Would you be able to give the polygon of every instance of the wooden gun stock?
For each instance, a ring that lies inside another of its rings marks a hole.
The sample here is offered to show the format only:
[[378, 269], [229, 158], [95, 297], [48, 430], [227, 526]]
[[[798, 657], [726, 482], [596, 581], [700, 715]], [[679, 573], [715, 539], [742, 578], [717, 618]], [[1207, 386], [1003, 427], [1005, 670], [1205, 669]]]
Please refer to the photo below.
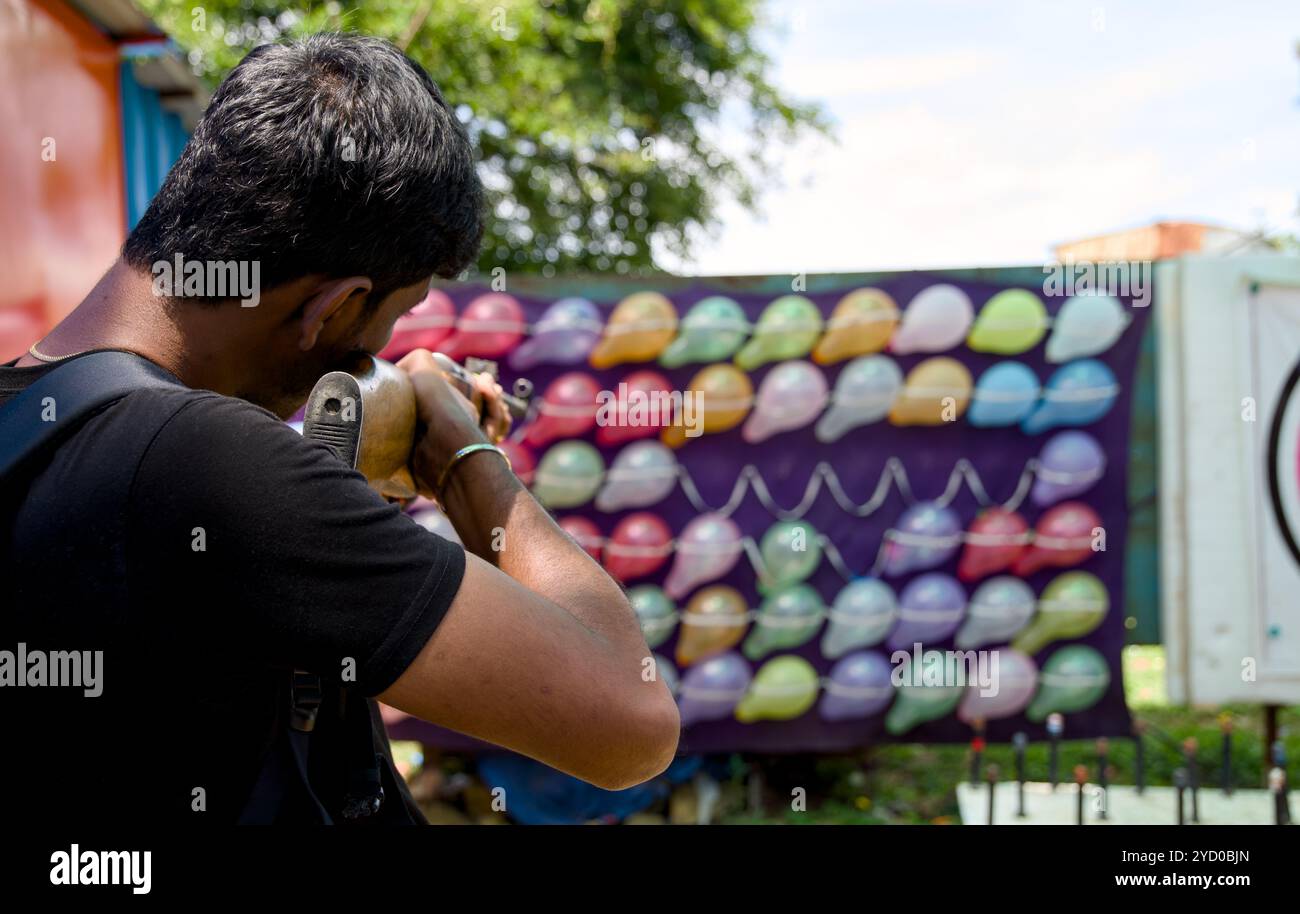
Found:
[[[417, 497], [416, 487], [409, 465], [417, 429], [417, 408], [414, 388], [407, 373], [390, 362], [371, 356], [363, 356], [347, 369], [328, 373], [319, 380], [308, 397], [303, 424], [303, 436], [326, 444], [347, 464], [362, 473], [376, 491], [387, 498], [406, 501]], [[473, 389], [473, 374], [440, 352], [433, 354], [448, 381], [468, 397]], [[517, 422], [525, 417], [532, 384], [522, 379], [515, 384], [515, 395], [505, 395], [504, 402]]]

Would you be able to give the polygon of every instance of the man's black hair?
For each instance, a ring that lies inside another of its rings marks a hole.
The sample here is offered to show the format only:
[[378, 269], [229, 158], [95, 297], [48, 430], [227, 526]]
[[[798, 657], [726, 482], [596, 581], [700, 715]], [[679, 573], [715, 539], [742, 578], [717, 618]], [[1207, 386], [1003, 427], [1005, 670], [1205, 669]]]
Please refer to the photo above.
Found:
[[482, 191], [467, 135], [426, 71], [385, 40], [324, 32], [284, 44], [269, 44], [254, 49], [232, 70], [214, 94], [191, 139], [123, 247], [125, 260], [141, 271], [181, 254], [187, 261], [258, 261], [263, 290], [312, 273], [332, 277], [367, 275], [375, 283], [367, 302], [375, 305], [390, 292], [435, 274], [450, 279], [475, 260], [482, 235]]

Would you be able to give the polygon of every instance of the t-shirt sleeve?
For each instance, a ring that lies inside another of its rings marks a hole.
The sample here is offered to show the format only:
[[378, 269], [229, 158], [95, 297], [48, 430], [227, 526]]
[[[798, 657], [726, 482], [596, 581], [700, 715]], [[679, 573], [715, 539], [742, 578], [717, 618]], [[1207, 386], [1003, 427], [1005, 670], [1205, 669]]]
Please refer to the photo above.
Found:
[[131, 586], [151, 590], [150, 598], [132, 604], [169, 607], [165, 625], [238, 653], [231, 656], [352, 680], [366, 695], [376, 695], [392, 684], [415, 658], [447, 612], [462, 580], [466, 561], [462, 547], [428, 531], [379, 496], [324, 445], [305, 439], [271, 414], [244, 401], [213, 395], [192, 396], [156, 434], [140, 463], [132, 488], [127, 561]]

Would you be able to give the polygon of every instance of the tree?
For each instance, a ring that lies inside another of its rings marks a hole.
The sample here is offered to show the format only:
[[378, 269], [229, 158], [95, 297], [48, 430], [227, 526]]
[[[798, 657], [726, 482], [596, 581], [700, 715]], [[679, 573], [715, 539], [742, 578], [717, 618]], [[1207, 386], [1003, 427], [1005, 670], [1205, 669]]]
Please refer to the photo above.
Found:
[[[807, 131], [828, 130], [820, 108], [787, 100], [769, 81], [771, 62], [756, 45], [755, 34], [761, 25], [758, 0], [366, 0], [309, 6], [253, 0], [141, 0], [141, 4], [187, 51], [194, 70], [214, 86], [254, 45], [326, 28], [387, 37], [427, 68], [477, 143], [490, 210], [479, 270], [643, 272], [653, 268], [652, 238], [677, 256], [686, 256], [699, 233], [716, 230], [719, 203], [731, 198], [753, 209], [759, 185], [773, 179], [773, 150]], [[747, 137], [738, 151], [724, 150], [717, 140], [724, 130], [729, 138]]]

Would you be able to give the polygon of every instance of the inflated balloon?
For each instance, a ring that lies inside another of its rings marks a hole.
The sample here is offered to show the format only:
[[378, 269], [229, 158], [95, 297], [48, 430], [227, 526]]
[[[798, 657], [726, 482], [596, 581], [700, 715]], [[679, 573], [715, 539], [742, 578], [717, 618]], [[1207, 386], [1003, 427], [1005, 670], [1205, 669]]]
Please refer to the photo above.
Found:
[[532, 493], [547, 508], [571, 508], [587, 503], [600, 488], [605, 470], [603, 459], [595, 447], [584, 441], [570, 441], [559, 442], [544, 454], [534, 474]]
[[759, 669], [745, 695], [736, 708], [735, 718], [742, 723], [750, 723], [759, 720], [789, 720], [799, 717], [810, 709], [816, 701], [819, 690], [819, 679], [815, 670], [807, 660], [794, 654], [771, 659]]
[[932, 651], [919, 655], [915, 651], [894, 674], [897, 696], [886, 718], [886, 731], [896, 735], [905, 733], [919, 724], [950, 715], [965, 693], [966, 675], [954, 652]]
[[458, 362], [470, 356], [494, 359], [506, 354], [520, 341], [525, 329], [524, 314], [517, 300], [505, 293], [494, 292], [478, 296], [467, 305], [451, 333], [437, 348]]
[[1094, 437], [1084, 431], [1071, 430], [1058, 433], [1045, 444], [1039, 455], [1035, 481], [1030, 494], [1032, 501], [1039, 506], [1051, 505], [1063, 499], [1079, 495], [1087, 491], [1105, 474], [1106, 460], [1104, 450]]
[[800, 295], [785, 295], [774, 300], [764, 309], [754, 330], [754, 335], [735, 356], [735, 364], [747, 371], [771, 362], [800, 358], [808, 354], [821, 334], [823, 324], [820, 312], [812, 301]]
[[905, 310], [902, 320], [890, 343], [890, 351], [898, 354], [942, 352], [959, 345], [965, 338], [973, 320], [974, 313], [970, 299], [961, 289], [949, 284], [935, 284], [923, 290], [915, 296]]
[[673, 566], [664, 582], [665, 591], [676, 598], [681, 598], [701, 584], [716, 580], [728, 574], [737, 563], [743, 550], [741, 529], [731, 519], [717, 513], [706, 513], [691, 520], [679, 534]]
[[680, 688], [680, 677], [678, 672], [671, 662], [659, 654], [653, 654], [652, 658], [654, 663], [656, 676], [663, 681], [671, 694], [676, 695]]
[[728, 650], [740, 642], [748, 626], [748, 607], [743, 596], [734, 588], [724, 585], [715, 585], [703, 589], [694, 595], [682, 613], [680, 630], [676, 650], [676, 662], [683, 667], [692, 665], [699, 660]]
[[671, 420], [673, 409], [672, 389], [669, 380], [657, 371], [645, 369], [633, 372], [621, 381], [615, 391], [604, 392], [598, 399], [596, 441], [603, 446], [613, 446], [626, 441], [656, 436], [661, 428]]
[[1068, 713], [1086, 710], [1094, 705], [1102, 698], [1110, 684], [1110, 671], [1102, 655], [1094, 649], [1085, 645], [1068, 645], [1055, 652], [1044, 664], [1039, 677], [1039, 689], [1026, 712], [1029, 721], [1040, 722], [1052, 713]]
[[996, 681], [988, 688], [979, 683], [969, 683], [957, 711], [957, 717], [965, 723], [973, 725], [980, 721], [998, 720], [1017, 715], [1027, 707], [1034, 696], [1038, 685], [1038, 668], [1031, 658], [1014, 649], [1000, 648], [990, 652], [996, 659]]
[[461, 540], [449, 518], [437, 507], [432, 502], [428, 502], [425, 506], [411, 512], [410, 516], [418, 524], [425, 529], [454, 543], [461, 544]]
[[589, 355], [589, 364], [596, 369], [608, 368], [621, 363], [650, 361], [656, 358], [670, 342], [676, 333], [677, 319], [675, 308], [669, 299], [657, 292], [644, 291], [630, 294], [617, 305], [604, 329], [604, 334]]
[[588, 519], [577, 515], [569, 515], [559, 520], [558, 525], [596, 561], [600, 562], [604, 539], [602, 533], [595, 523]]
[[879, 421], [888, 414], [903, 385], [903, 376], [896, 362], [887, 356], [875, 355], [854, 359], [841, 370], [830, 398], [831, 405], [818, 421], [815, 431], [816, 438], [823, 443], [833, 443], [851, 429]]
[[411, 310], [397, 319], [389, 342], [379, 354], [384, 359], [395, 360], [416, 349], [435, 350], [451, 333], [455, 323], [455, 307], [450, 297], [439, 289], [430, 289], [425, 298]]
[[981, 511], [972, 523], [965, 537], [965, 545], [958, 567], [957, 575], [962, 581], [971, 582], [1011, 567], [1027, 548], [1031, 538], [1027, 522], [1019, 513], [1000, 507], [992, 507]]
[[19, 356], [26, 351], [28, 347], [38, 341], [44, 332], [44, 323], [27, 307], [8, 305], [0, 310], [0, 361], [6, 361]]
[[992, 366], [981, 375], [971, 396], [971, 402], [966, 419], [975, 427], [998, 427], [1015, 425], [1028, 416], [1037, 404], [1041, 391], [1037, 375], [1026, 365], [1013, 361], [1003, 361]]
[[822, 558], [822, 546], [817, 532], [807, 521], [776, 521], [763, 535], [759, 548], [762, 565], [758, 583], [759, 591], [766, 593], [806, 580], [816, 569]]
[[892, 668], [883, 655], [873, 651], [858, 651], [844, 657], [833, 666], [824, 685], [824, 691], [818, 707], [818, 714], [822, 719], [832, 722], [844, 720], [859, 720], [876, 714], [883, 710], [893, 697], [894, 689], [891, 679]]
[[595, 506], [602, 511], [610, 512], [632, 507], [646, 507], [657, 503], [667, 497], [677, 485], [678, 464], [674, 453], [659, 441], [638, 441], [621, 450], [606, 473], [604, 485], [595, 499]]
[[757, 613], [752, 630], [743, 647], [744, 655], [755, 661], [774, 650], [797, 647], [806, 643], [815, 635], [826, 613], [826, 608], [819, 593], [809, 585], [799, 584], [777, 592], [766, 598]]
[[889, 413], [889, 421], [896, 426], [922, 425], [938, 425], [953, 422], [963, 414], [970, 400], [972, 381], [970, 373], [961, 362], [945, 357], [934, 357], [926, 360], [915, 366], [907, 376], [905, 384]]
[[728, 718], [749, 687], [752, 677], [749, 665], [736, 652], [728, 652], [708, 659], [687, 671], [682, 678], [678, 693], [679, 721], [684, 728], [696, 723]]
[[982, 308], [967, 339], [967, 346], [974, 351], [1006, 355], [1023, 353], [1037, 345], [1046, 333], [1048, 322], [1046, 309], [1041, 299], [1032, 292], [1022, 289], [1008, 289], [994, 295]]
[[953, 510], [930, 500], [915, 504], [906, 510], [891, 530], [885, 532], [882, 571], [886, 576], [896, 576], [911, 571], [933, 568], [944, 563], [955, 554], [962, 542], [961, 522]]
[[837, 303], [826, 325], [826, 331], [813, 351], [812, 358], [817, 364], [828, 365], [847, 359], [879, 352], [887, 345], [898, 323], [899, 311], [891, 296], [879, 289], [865, 288], [848, 293]]
[[758, 443], [778, 433], [803, 427], [813, 422], [826, 406], [828, 399], [827, 381], [819, 368], [804, 360], [792, 360], [777, 365], [765, 377], [759, 389], [753, 410], [742, 429], [742, 439], [751, 444]]
[[558, 439], [582, 436], [596, 425], [597, 399], [601, 387], [594, 377], [584, 372], [568, 372], [555, 379], [546, 389], [538, 406], [538, 415], [523, 432], [521, 442], [538, 448]]
[[1053, 331], [1046, 348], [1046, 360], [1054, 364], [1077, 358], [1101, 354], [1116, 342], [1132, 320], [1118, 299], [1103, 295], [1069, 297], [1063, 304], [1054, 321]]
[[1022, 422], [1021, 429], [1028, 434], [1036, 434], [1055, 427], [1084, 426], [1100, 420], [1109, 412], [1119, 394], [1119, 386], [1111, 369], [1101, 362], [1089, 358], [1067, 363], [1056, 371], [1047, 382], [1042, 399], [1035, 410]]
[[891, 651], [909, 648], [916, 644], [931, 644], [945, 639], [955, 631], [961, 623], [967, 604], [966, 593], [957, 580], [950, 575], [932, 572], [918, 576], [908, 583], [899, 595], [899, 623], [888, 637], [887, 646]]
[[1050, 509], [1039, 518], [1031, 544], [1013, 565], [1013, 573], [1024, 578], [1043, 567], [1067, 567], [1078, 564], [1093, 554], [1095, 532], [1101, 529], [1101, 520], [1094, 510], [1082, 502], [1066, 502]]
[[661, 440], [670, 447], [679, 448], [691, 438], [701, 434], [723, 432], [733, 428], [742, 422], [752, 406], [754, 397], [752, 386], [747, 375], [729, 363], [719, 363], [704, 368], [693, 377], [684, 393], [682, 413], [674, 417], [674, 424], [662, 430]]
[[615, 527], [605, 543], [604, 556], [604, 566], [611, 576], [622, 582], [653, 573], [665, 563], [672, 550], [672, 533], [666, 523], [657, 515], [647, 512], [637, 512], [622, 519]]
[[667, 596], [661, 588], [652, 584], [642, 584], [630, 588], [627, 593], [627, 597], [636, 615], [647, 646], [653, 649], [665, 642], [670, 637], [677, 622], [677, 607], [673, 600]]
[[868, 577], [855, 579], [839, 591], [828, 613], [829, 623], [821, 641], [821, 653], [832, 660], [856, 649], [880, 644], [899, 618], [897, 600], [890, 586], [877, 578]]
[[498, 444], [508, 459], [512, 470], [519, 480], [526, 486], [531, 486], [534, 480], [536, 465], [536, 460], [531, 451], [518, 442], [507, 440]]
[[1028, 654], [1034, 654], [1053, 641], [1082, 637], [1099, 627], [1107, 614], [1110, 606], [1109, 593], [1097, 577], [1087, 572], [1073, 571], [1059, 575], [1051, 581], [1040, 596], [1038, 604], [1039, 612], [1030, 626], [1017, 636], [1012, 646]]
[[542, 364], [574, 365], [584, 362], [600, 337], [602, 324], [598, 308], [591, 302], [581, 297], [568, 297], [556, 301], [547, 308], [533, 329], [533, 336], [512, 352], [508, 360], [511, 368], [522, 372]]
[[990, 578], [978, 587], [970, 599], [965, 619], [953, 642], [958, 649], [978, 648], [989, 644], [1005, 642], [1026, 626], [1037, 608], [1037, 601], [1034, 592], [1023, 580], [1007, 575]]
[[730, 359], [748, 336], [749, 325], [743, 310], [733, 299], [723, 296], [709, 296], [696, 303], [682, 320], [678, 335], [659, 357], [660, 364], [669, 369], [688, 364], [714, 362]]

